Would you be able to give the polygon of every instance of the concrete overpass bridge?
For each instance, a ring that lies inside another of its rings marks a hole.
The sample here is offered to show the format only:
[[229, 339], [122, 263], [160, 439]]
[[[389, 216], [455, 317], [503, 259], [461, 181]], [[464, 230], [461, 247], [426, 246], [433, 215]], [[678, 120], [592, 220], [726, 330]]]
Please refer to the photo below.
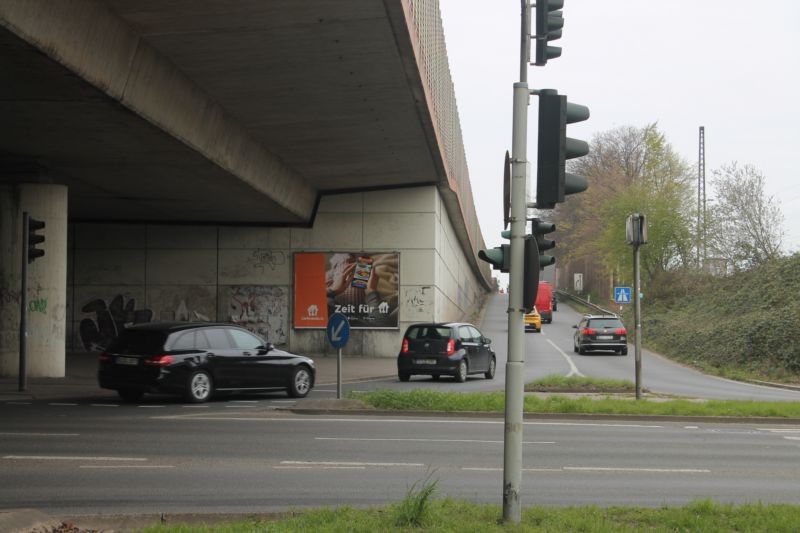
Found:
[[178, 0], [0, 0], [0, 223], [0, 375], [16, 375], [19, 340], [22, 211], [46, 222], [46, 255], [29, 266], [29, 376], [63, 376], [65, 351], [103, 349], [125, 324], [149, 320], [207, 320], [237, 322], [299, 352], [317, 354], [328, 352], [321, 321], [334, 309], [369, 309], [351, 319], [357, 326], [347, 351], [369, 355], [394, 356], [405, 324], [416, 321], [470, 319], [491, 284], [490, 270], [475, 255], [484, 244], [475, 211], [437, 0], [269, 0]]

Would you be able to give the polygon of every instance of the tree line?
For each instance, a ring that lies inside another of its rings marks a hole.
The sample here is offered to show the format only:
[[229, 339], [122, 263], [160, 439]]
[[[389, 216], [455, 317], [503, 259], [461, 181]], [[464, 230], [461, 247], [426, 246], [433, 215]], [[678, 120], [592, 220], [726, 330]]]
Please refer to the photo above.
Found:
[[[561, 272], [594, 268], [597, 279], [610, 279], [612, 283], [588, 285], [587, 289], [599, 296], [610, 297], [609, 287], [617, 280], [629, 280], [632, 269], [632, 252], [625, 240], [625, 220], [632, 213], [646, 214], [648, 223], [648, 244], [640, 248], [643, 288], [664, 274], [701, 271], [707, 274], [721, 276], [748, 270], [782, 257], [783, 217], [777, 201], [765, 192], [766, 177], [754, 165], [731, 162], [713, 170], [709, 182], [713, 196], [705, 209], [697, 203], [697, 166], [678, 155], [654, 122], [642, 128], [627, 126], [596, 134], [591, 141], [589, 155], [570, 162], [569, 172], [585, 176], [589, 183], [589, 191], [567, 197], [567, 201], [544, 217], [556, 221], [557, 255]], [[704, 210], [705, 216], [698, 216], [698, 209]]]

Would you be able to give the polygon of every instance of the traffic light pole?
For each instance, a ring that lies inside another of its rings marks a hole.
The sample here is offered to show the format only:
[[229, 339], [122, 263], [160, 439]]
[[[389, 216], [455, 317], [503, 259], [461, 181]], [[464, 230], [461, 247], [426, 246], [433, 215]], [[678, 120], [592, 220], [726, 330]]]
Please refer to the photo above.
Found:
[[520, 497], [522, 454], [524, 385], [524, 320], [523, 299], [524, 277], [524, 243], [526, 227], [527, 200], [526, 183], [527, 158], [526, 151], [527, 111], [529, 92], [527, 82], [514, 83], [513, 135], [512, 140], [512, 191], [510, 224], [511, 228], [510, 253], [508, 328], [508, 346], [506, 368], [505, 402], [504, 467], [503, 502], [503, 518], [504, 522], [519, 523], [521, 518]]
[[28, 301], [27, 300], [27, 277], [29, 249], [29, 214], [23, 211], [23, 225], [21, 264], [21, 282], [20, 305], [19, 357], [18, 370], [18, 392], [26, 391], [27, 387], [26, 380], [27, 373], [26, 362]]

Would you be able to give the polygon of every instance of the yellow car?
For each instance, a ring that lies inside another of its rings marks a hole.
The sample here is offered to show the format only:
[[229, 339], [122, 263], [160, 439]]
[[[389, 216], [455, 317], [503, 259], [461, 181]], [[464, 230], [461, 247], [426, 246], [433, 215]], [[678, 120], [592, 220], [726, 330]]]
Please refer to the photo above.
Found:
[[529, 331], [540, 332], [542, 322], [541, 317], [535, 308], [529, 313], [524, 315], [524, 327], [526, 332]]

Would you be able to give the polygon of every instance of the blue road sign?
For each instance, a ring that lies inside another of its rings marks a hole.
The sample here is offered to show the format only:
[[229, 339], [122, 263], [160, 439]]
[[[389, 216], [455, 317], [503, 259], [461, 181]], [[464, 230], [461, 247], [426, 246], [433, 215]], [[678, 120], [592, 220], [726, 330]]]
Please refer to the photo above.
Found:
[[626, 304], [631, 303], [631, 297], [632, 291], [630, 287], [615, 287], [614, 291], [615, 295], [615, 302], [619, 304]]
[[332, 346], [337, 349], [343, 348], [346, 344], [349, 338], [350, 326], [347, 317], [341, 313], [335, 313], [330, 316], [326, 329], [327, 337]]

